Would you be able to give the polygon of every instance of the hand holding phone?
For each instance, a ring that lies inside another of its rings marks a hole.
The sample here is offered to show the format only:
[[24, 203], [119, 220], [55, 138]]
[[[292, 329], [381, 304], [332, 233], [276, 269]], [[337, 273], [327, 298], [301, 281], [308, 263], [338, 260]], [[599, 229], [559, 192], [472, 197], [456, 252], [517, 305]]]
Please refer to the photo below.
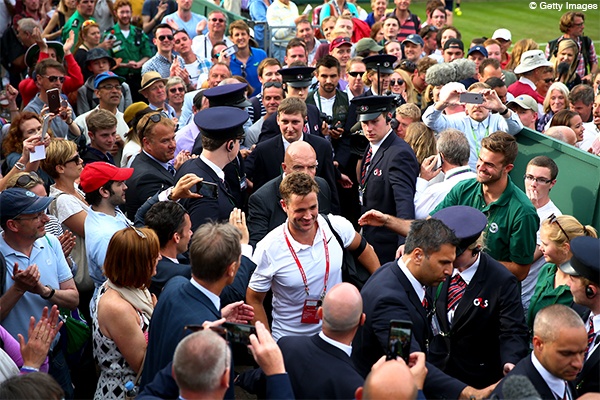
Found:
[[250, 340], [249, 338], [251, 334], [256, 334], [256, 329], [254, 326], [245, 324], [240, 324], [228, 322], [223, 322], [222, 326], [226, 331], [226, 338], [229, 342], [234, 343], [238, 343], [246, 346], [250, 344]]
[[215, 183], [203, 181], [197, 183], [196, 188], [196, 193], [201, 195], [202, 197], [212, 199], [218, 199], [218, 185]]
[[46, 90], [48, 109], [49, 107], [49, 112], [53, 114], [58, 114], [61, 107], [61, 103], [60, 90], [57, 88]]
[[483, 95], [480, 93], [468, 92], [463, 92], [465, 93], [461, 93], [459, 98], [461, 103], [478, 104], [483, 104], [484, 100]]

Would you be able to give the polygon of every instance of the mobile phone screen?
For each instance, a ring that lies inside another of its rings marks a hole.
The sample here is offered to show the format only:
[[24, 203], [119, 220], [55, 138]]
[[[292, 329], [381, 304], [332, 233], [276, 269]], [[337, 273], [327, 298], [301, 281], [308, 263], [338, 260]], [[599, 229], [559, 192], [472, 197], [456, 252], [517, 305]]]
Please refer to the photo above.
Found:
[[412, 328], [412, 322], [400, 320], [391, 320], [388, 341], [388, 350], [386, 359], [389, 360], [395, 359], [398, 357], [402, 357], [407, 364], [410, 353]]
[[231, 323], [226, 322], [221, 325], [227, 330], [227, 340], [232, 343], [239, 343], [243, 345], [247, 345], [250, 344], [249, 336], [252, 334], [256, 334], [256, 328], [251, 325]]
[[218, 185], [214, 183], [210, 182], [206, 182], [202, 181], [203, 182], [199, 182], [196, 186], [196, 192], [206, 198], [215, 199], [219, 198], [218, 197]]

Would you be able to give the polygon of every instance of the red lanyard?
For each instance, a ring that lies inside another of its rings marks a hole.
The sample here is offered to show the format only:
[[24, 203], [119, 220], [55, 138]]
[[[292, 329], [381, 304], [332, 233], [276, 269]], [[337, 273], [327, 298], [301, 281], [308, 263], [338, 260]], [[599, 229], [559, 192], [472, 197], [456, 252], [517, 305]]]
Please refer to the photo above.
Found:
[[[306, 295], [309, 296], [309, 288], [305, 272], [289, 240], [284, 227], [283, 230], [284, 237], [291, 253], [297, 265], [302, 277], [305, 289]], [[324, 230], [322, 230], [324, 248], [325, 252], [326, 264], [326, 268], [324, 280], [324, 288], [320, 298], [322, 300], [326, 294], [330, 265], [330, 261], [329, 257], [328, 246]]]

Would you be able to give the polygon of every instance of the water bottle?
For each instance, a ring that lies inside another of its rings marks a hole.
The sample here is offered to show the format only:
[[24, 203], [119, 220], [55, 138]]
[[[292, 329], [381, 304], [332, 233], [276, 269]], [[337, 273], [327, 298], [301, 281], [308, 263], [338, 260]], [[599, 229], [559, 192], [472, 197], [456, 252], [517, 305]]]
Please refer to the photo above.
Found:
[[132, 400], [136, 398], [138, 394], [138, 388], [135, 386], [133, 381], [128, 381], [125, 385], [126, 392], [125, 397], [128, 400]]

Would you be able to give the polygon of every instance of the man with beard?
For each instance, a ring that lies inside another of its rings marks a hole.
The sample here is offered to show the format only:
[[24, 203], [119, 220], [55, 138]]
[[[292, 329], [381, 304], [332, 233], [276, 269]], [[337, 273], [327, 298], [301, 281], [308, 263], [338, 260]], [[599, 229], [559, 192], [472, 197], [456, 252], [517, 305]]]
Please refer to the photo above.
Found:
[[496, 92], [484, 83], [475, 83], [468, 88], [467, 92], [481, 94], [484, 100], [482, 104], [466, 104], [466, 115], [458, 117], [443, 115], [443, 111], [446, 107], [460, 104], [460, 94], [459, 90], [441, 91], [439, 101], [427, 108], [423, 115], [423, 122], [430, 128], [437, 132], [450, 128], [454, 128], [463, 132], [469, 141], [471, 152], [469, 162], [471, 169], [475, 171], [481, 146], [482, 139], [497, 131], [507, 132], [512, 135], [519, 133], [523, 127], [517, 114], [513, 112], [503, 104]]
[[131, 3], [127, 0], [119, 0], [114, 6], [117, 22], [110, 31], [116, 38], [115, 42], [110, 50], [110, 55], [121, 60], [114, 72], [126, 79], [131, 88], [132, 97], [139, 101], [143, 99], [139, 93], [141, 78], [141, 70], [142, 66], [153, 54], [148, 36], [139, 28], [131, 24], [132, 10]]
[[[520, 282], [527, 276], [532, 261], [536, 243], [536, 233], [539, 227], [539, 218], [535, 208], [525, 193], [514, 184], [508, 174], [513, 169], [518, 150], [518, 146], [514, 137], [502, 131], [497, 131], [482, 140], [477, 165], [477, 178], [463, 181], [454, 186], [445, 198], [430, 214], [431, 215], [444, 208], [455, 205], [466, 205], [477, 209], [488, 215], [488, 224], [486, 233], [486, 251], [491, 257], [500, 262], [514, 274]], [[402, 220], [371, 210], [362, 216], [359, 222], [363, 225], [384, 226], [402, 235], [408, 232], [411, 221]]]

